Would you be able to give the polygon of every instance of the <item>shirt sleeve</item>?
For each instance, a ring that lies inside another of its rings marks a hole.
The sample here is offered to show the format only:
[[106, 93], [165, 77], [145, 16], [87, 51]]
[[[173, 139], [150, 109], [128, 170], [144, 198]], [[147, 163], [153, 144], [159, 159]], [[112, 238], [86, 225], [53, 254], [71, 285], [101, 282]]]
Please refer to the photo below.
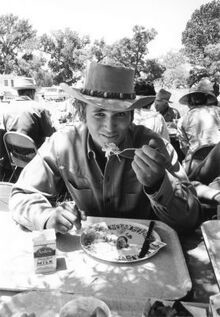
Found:
[[64, 188], [64, 184], [58, 167], [53, 139], [48, 138], [39, 150], [37, 155], [33, 159], [23, 170], [17, 182], [13, 186], [9, 204], [13, 219], [18, 223], [31, 230], [43, 230], [45, 224], [49, 217], [51, 212], [50, 208], [56, 204], [56, 200], [57, 198]]
[[189, 181], [185, 172], [183, 168], [178, 161], [176, 153], [171, 144], [167, 144], [167, 149], [170, 155], [171, 159], [170, 164], [166, 170], [164, 179], [160, 188], [156, 193], [150, 195], [147, 194], [154, 212], [159, 219], [169, 225], [177, 231], [180, 232], [190, 231], [199, 225], [201, 221], [201, 206], [196, 194], [196, 192], [193, 186]]

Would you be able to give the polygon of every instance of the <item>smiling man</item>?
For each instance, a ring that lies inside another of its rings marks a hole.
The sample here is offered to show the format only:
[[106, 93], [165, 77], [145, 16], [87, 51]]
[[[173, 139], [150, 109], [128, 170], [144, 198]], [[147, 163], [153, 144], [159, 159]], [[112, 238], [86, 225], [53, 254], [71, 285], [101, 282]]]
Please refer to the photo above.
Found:
[[[81, 123], [71, 128], [57, 132], [45, 142], [39, 150], [39, 154], [25, 167], [18, 181], [13, 187], [10, 202], [14, 220], [31, 230], [41, 230], [47, 228], [55, 228], [56, 232], [67, 233], [74, 225], [78, 227], [86, 215], [95, 216], [128, 218], [157, 219], [163, 221], [178, 231], [191, 230], [198, 225], [200, 218], [200, 206], [193, 188], [178, 161], [176, 153], [172, 146], [153, 131], [143, 126], [137, 126], [132, 123], [134, 109], [139, 108], [154, 101], [154, 96], [135, 96], [133, 84], [135, 70], [94, 63], [90, 63], [85, 78], [84, 88], [78, 90], [63, 84], [62, 88], [75, 98], [75, 106]], [[64, 202], [56, 204], [57, 198], [66, 187], [73, 203]], [[112, 152], [107, 157], [104, 149], [110, 145], [121, 151]], [[129, 151], [124, 149], [133, 149]]]

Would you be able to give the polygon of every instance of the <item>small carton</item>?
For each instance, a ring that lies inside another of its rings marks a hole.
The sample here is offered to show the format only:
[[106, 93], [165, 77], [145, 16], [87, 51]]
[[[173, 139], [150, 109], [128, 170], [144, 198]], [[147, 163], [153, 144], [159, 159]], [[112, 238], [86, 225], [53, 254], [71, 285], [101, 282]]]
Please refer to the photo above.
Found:
[[39, 231], [32, 231], [33, 237], [32, 236], [33, 246], [34, 266], [36, 274], [37, 273], [47, 273], [52, 272], [56, 270], [56, 237], [55, 230], [53, 229], [45, 229], [47, 230]]

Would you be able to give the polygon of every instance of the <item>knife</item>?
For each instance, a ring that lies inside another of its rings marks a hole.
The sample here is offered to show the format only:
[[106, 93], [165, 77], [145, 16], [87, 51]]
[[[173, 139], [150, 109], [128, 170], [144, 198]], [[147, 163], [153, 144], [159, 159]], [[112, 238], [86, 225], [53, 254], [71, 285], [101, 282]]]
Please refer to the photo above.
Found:
[[143, 244], [140, 252], [138, 256], [139, 258], [143, 258], [145, 256], [149, 249], [150, 243], [150, 239], [155, 223], [155, 221], [151, 221], [148, 228], [148, 231]]

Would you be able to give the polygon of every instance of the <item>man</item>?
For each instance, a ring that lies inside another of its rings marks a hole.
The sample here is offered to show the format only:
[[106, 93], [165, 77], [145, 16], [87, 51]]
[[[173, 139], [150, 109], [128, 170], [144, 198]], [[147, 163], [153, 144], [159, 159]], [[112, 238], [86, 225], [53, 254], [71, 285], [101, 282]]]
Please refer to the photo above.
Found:
[[217, 98], [213, 92], [211, 82], [205, 79], [202, 80], [196, 85], [185, 95], [180, 98], [179, 103], [189, 106], [189, 111], [178, 121], [178, 134], [181, 148], [185, 155], [183, 165], [187, 173], [196, 186], [197, 193], [199, 198], [204, 198], [207, 200], [215, 200], [220, 204], [220, 183], [215, 179], [220, 177], [220, 172], [220, 109], [217, 105]]
[[49, 111], [41, 106], [40, 104], [33, 100], [35, 95], [36, 88], [32, 81], [29, 80], [29, 78], [22, 77], [15, 80], [14, 87], [18, 93], [18, 97], [8, 105], [6, 109], [3, 114], [3, 126], [6, 131], [14, 131], [22, 133], [27, 135], [33, 139], [37, 147], [40, 147], [44, 141], [46, 137], [49, 137], [55, 130], [52, 124]]
[[[149, 104], [145, 106], [145, 105], [140, 109], [136, 109], [134, 113], [134, 123], [138, 125], [143, 125], [146, 127], [151, 129], [170, 142], [170, 139], [168, 129], [165, 121], [163, 117], [160, 113], [150, 109], [151, 105], [150, 102]], [[135, 94], [141, 96], [156, 95], [153, 85], [150, 85], [150, 83], [146, 83], [144, 80], [140, 80], [136, 82], [135, 87]]]
[[171, 93], [168, 91], [164, 89], [160, 89], [156, 95], [155, 104], [155, 108], [163, 117], [167, 125], [168, 130], [170, 134], [170, 141], [172, 145], [176, 151], [178, 156], [179, 161], [181, 164], [184, 158], [184, 155], [180, 148], [179, 141], [176, 136], [176, 120], [177, 122], [180, 117], [180, 113], [176, 108], [170, 107], [169, 103], [173, 103], [170, 101]]
[[[55, 228], [56, 232], [67, 233], [74, 225], [78, 227], [86, 215], [94, 216], [149, 219], [156, 218], [166, 223], [179, 231], [190, 230], [197, 226], [200, 218], [200, 206], [198, 201], [184, 171], [178, 162], [176, 153], [171, 145], [150, 129], [132, 124], [133, 110], [148, 104], [154, 100], [154, 96], [136, 97], [133, 89], [134, 69], [122, 68], [99, 64], [93, 62], [88, 67], [83, 90], [78, 90], [63, 84], [62, 88], [76, 99], [76, 103], [82, 123], [71, 128], [54, 133], [39, 149], [39, 153], [23, 170], [18, 181], [13, 188], [9, 205], [15, 221], [31, 230], [41, 230], [47, 228]], [[73, 203], [64, 202], [56, 206], [56, 199], [65, 186], [70, 193]], [[127, 149], [132, 149], [120, 153], [119, 149]], [[111, 149], [106, 154], [104, 149]]]
[[173, 122], [174, 119], [178, 119], [180, 118], [180, 114], [178, 110], [176, 108], [170, 107], [169, 103], [173, 103], [170, 100], [171, 94], [170, 92], [162, 88], [163, 89], [160, 89], [156, 95], [155, 102], [155, 108], [164, 118], [166, 122]]

